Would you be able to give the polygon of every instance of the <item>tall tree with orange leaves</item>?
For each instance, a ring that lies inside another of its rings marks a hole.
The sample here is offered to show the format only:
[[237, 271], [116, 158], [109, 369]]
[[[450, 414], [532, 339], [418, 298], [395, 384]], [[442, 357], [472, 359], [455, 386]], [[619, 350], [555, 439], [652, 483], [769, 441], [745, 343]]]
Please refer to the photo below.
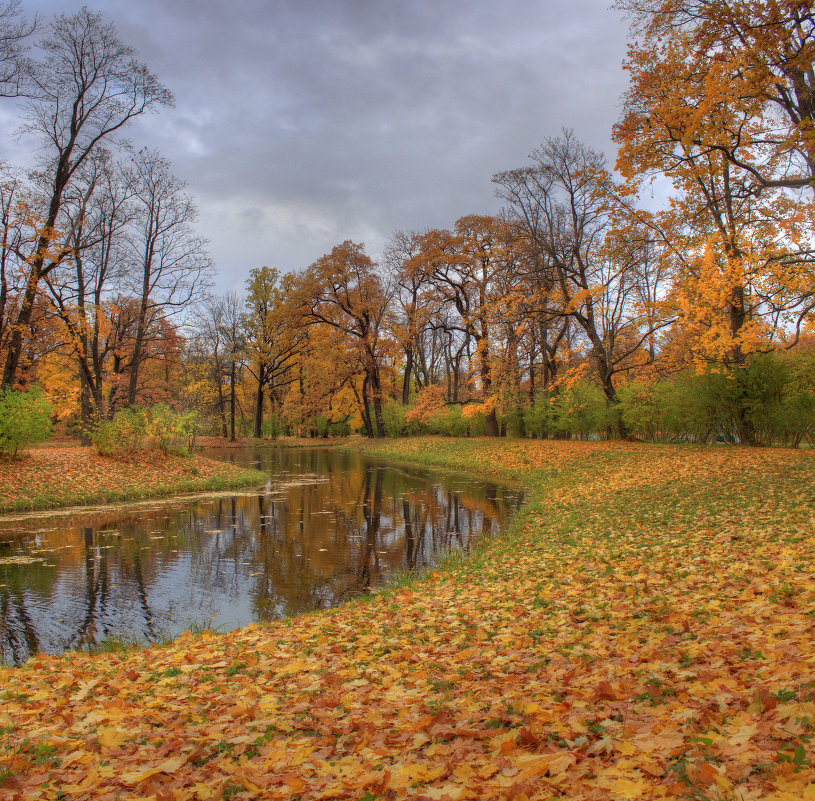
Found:
[[496, 408], [498, 400], [496, 374], [498, 363], [494, 350], [497, 323], [501, 318], [501, 298], [497, 289], [514, 258], [510, 235], [503, 220], [490, 216], [468, 215], [458, 220], [453, 231], [439, 230], [429, 232], [420, 238], [420, 250], [408, 263], [410, 271], [429, 278], [441, 299], [458, 317], [446, 325], [452, 331], [458, 331], [466, 344], [472, 342], [475, 348], [476, 368], [481, 398], [481, 408], [485, 416], [487, 436], [499, 436]]
[[[362, 415], [367, 435], [372, 438], [385, 436], [382, 415], [384, 393], [383, 370], [384, 359], [395, 343], [389, 337], [390, 288], [386, 286], [377, 272], [375, 264], [366, 253], [363, 245], [346, 241], [338, 245], [307, 268], [299, 278], [299, 290], [302, 301], [302, 314], [307, 324], [331, 327], [347, 337], [348, 345], [356, 354], [364, 377], [360, 390]], [[369, 410], [372, 404], [374, 412], [372, 421]]]
[[640, 185], [659, 175], [670, 179], [672, 205], [653, 230], [670, 246], [680, 267], [675, 288], [677, 305], [687, 326], [695, 332], [697, 357], [741, 365], [751, 352], [772, 347], [775, 341], [795, 340], [815, 307], [815, 198], [811, 186], [815, 173], [812, 111], [815, 106], [815, 79], [812, 66], [815, 42], [811, 4], [798, 2], [710, 2], [704, 1], [626, 2], [618, 4], [634, 13], [634, 36], [626, 66], [632, 76], [622, 118], [614, 130], [620, 149], [617, 168]]
[[[677, 141], [705, 152], [714, 150], [745, 176], [754, 191], [770, 188], [815, 189], [815, 11], [810, 0], [618, 0], [616, 6], [629, 14], [633, 35], [625, 67], [632, 76], [632, 86], [626, 98], [626, 116], [620, 127], [627, 137], [647, 139], [660, 131], [667, 141]], [[681, 150], [674, 157], [682, 159]]]

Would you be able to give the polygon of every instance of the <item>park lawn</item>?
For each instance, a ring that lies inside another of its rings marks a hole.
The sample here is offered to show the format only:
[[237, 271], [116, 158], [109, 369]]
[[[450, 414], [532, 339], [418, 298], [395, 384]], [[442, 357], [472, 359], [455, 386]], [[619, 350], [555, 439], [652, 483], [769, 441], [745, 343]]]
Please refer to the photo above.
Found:
[[61, 446], [29, 450], [18, 458], [0, 458], [0, 512], [38, 510], [77, 505], [99, 503], [246, 486], [257, 486], [265, 481], [265, 474], [201, 457], [165, 456], [155, 451], [140, 451], [125, 460], [98, 455], [91, 447]]
[[423, 438], [365, 444], [363, 450], [388, 457], [486, 473], [527, 484], [527, 503], [505, 536], [417, 581], [408, 581], [344, 607], [224, 634], [199, 631], [160, 648], [34, 658], [21, 668], [0, 671], [0, 769], [7, 798], [202, 799], [539, 799], [815, 799], [815, 463], [812, 453], [783, 450], [570, 442], [525, 442]]

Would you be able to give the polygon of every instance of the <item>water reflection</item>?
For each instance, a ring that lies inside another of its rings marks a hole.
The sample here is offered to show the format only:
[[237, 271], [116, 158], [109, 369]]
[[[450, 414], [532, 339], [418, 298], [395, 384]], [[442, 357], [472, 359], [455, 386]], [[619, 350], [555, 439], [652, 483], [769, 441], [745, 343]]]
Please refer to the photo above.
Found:
[[214, 497], [146, 503], [90, 511], [79, 514], [0, 521], [0, 651], [5, 661], [19, 663], [37, 651], [53, 652], [84, 647], [112, 635], [153, 641], [173, 636], [195, 624], [228, 629], [254, 621], [271, 620], [337, 604], [371, 586], [384, 583], [396, 570], [417, 570], [430, 566], [439, 553], [453, 547], [468, 550], [479, 535], [495, 533], [522, 498], [511, 488], [431, 472], [396, 467], [355, 454], [325, 449], [245, 449], [212, 451], [209, 455], [266, 470], [270, 480], [262, 491]]

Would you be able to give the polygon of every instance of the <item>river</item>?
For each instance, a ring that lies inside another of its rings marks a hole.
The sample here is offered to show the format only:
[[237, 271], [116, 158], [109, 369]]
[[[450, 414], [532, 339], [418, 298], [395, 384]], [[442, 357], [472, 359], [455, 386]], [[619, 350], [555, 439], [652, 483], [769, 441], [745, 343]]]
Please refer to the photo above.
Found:
[[114, 639], [163, 642], [194, 626], [225, 631], [251, 622], [273, 620], [335, 605], [385, 583], [399, 572], [426, 569], [449, 549], [469, 550], [480, 537], [496, 535], [522, 501], [521, 490], [464, 476], [391, 464], [350, 451], [327, 448], [208, 449], [204, 455], [263, 470], [269, 476], [265, 488], [248, 492], [228, 492], [104, 506], [69, 511], [0, 517], [0, 655], [6, 663], [20, 664], [36, 652], [52, 653], [85, 648]]

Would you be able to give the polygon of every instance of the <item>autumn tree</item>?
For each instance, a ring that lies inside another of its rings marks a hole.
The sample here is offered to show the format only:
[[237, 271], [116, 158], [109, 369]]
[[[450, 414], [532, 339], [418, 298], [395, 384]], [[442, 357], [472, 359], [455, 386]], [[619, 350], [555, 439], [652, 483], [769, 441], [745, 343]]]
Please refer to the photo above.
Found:
[[[390, 292], [377, 272], [375, 264], [365, 252], [363, 245], [347, 241], [334, 248], [306, 269], [299, 280], [299, 291], [302, 299], [304, 319], [310, 324], [326, 326], [335, 329], [344, 335], [357, 358], [363, 378], [360, 393], [361, 411], [367, 435], [383, 437], [382, 407], [384, 395], [383, 376], [383, 360], [391, 344], [387, 336], [387, 316], [389, 312]], [[370, 414], [371, 404], [374, 410], [373, 421]]]
[[292, 291], [292, 275], [281, 276], [277, 269], [265, 266], [250, 270], [250, 277], [247, 283], [246, 308], [244, 319], [244, 332], [248, 371], [254, 377], [256, 384], [256, 396], [254, 426], [254, 436], [260, 438], [262, 434], [264, 403], [268, 393], [278, 405], [282, 404], [285, 390], [295, 378], [296, 357], [301, 344], [300, 319], [301, 311]]
[[[631, 73], [632, 85], [626, 97], [626, 114], [619, 127], [618, 137], [631, 141], [658, 137], [706, 155], [715, 150], [756, 193], [767, 188], [815, 189], [815, 15], [811, 3], [794, 0], [618, 0], [616, 6], [630, 14], [632, 38], [625, 67]], [[627, 146], [622, 163], [634, 158], [635, 150]], [[674, 158], [682, 160], [682, 148], [675, 148]]]
[[815, 306], [812, 286], [814, 198], [810, 186], [815, 175], [815, 142], [812, 115], [815, 99], [813, 20], [811, 7], [798, 2], [699, 2], [621, 4], [634, 12], [634, 37], [626, 66], [632, 76], [622, 118], [614, 130], [620, 149], [618, 166], [624, 174], [642, 184], [657, 175], [670, 179], [673, 204], [654, 231], [673, 251], [680, 268], [677, 298], [687, 325], [699, 331], [697, 351], [701, 358], [742, 365], [749, 354], [793, 333], [793, 342]]
[[132, 214], [130, 184], [119, 165], [105, 151], [99, 151], [86, 162], [78, 178], [65, 192], [62, 215], [68, 220], [68, 238], [61, 246], [72, 254], [44, 278], [50, 300], [65, 327], [68, 346], [77, 364], [81, 390], [80, 417], [83, 432], [89, 430], [92, 419], [105, 417], [108, 411], [105, 384], [110, 358], [114, 347], [112, 316], [115, 312], [115, 299], [126, 270], [124, 239]]
[[457, 319], [446, 324], [452, 346], [454, 331], [461, 335], [461, 343], [451, 361], [459, 360], [472, 342], [474, 348], [481, 400], [480, 407], [485, 416], [487, 436], [499, 435], [496, 407], [497, 400], [495, 376], [496, 362], [493, 350], [494, 322], [501, 314], [498, 308], [499, 299], [496, 289], [501, 275], [506, 272], [512, 259], [511, 248], [503, 222], [499, 218], [471, 215], [458, 219], [454, 231], [432, 231], [420, 237], [421, 251], [411, 261], [411, 270], [428, 277], [445, 305], [454, 311]]
[[403, 351], [404, 355], [401, 401], [405, 407], [410, 403], [411, 383], [414, 378], [417, 386], [422, 387], [422, 374], [428, 375], [428, 359], [425, 344], [432, 325], [433, 312], [432, 285], [426, 272], [412, 268], [412, 261], [421, 251], [421, 234], [399, 230], [393, 233], [386, 247], [383, 260], [389, 275], [389, 279], [394, 288], [395, 315], [393, 321], [393, 332]]
[[15, 382], [25, 335], [30, 326], [35, 301], [41, 281], [69, 255], [64, 249], [54, 249], [64, 193], [83, 165], [96, 150], [135, 117], [155, 108], [172, 103], [172, 96], [145, 65], [136, 60], [134, 51], [122, 42], [113, 26], [105, 23], [100, 15], [84, 8], [72, 16], [57, 16], [38, 46], [43, 58], [29, 62], [25, 74], [27, 101], [23, 131], [32, 135], [39, 141], [44, 157], [43, 171], [50, 185], [43, 201], [39, 236], [26, 262], [27, 269], [22, 295], [13, 325], [3, 371], [2, 386], [12, 386]]
[[220, 310], [218, 315], [220, 322], [219, 330], [224, 346], [225, 355], [228, 365], [229, 397], [229, 439], [234, 442], [236, 438], [236, 422], [237, 388], [246, 350], [245, 333], [243, 325], [243, 311], [244, 303], [241, 297], [235, 292], [229, 292], [220, 299]]
[[664, 327], [668, 321], [642, 314], [638, 301], [642, 296], [643, 273], [654, 265], [643, 257], [644, 234], [636, 236], [636, 228], [626, 227], [637, 220], [627, 220], [627, 209], [620, 205], [602, 154], [579, 142], [569, 130], [560, 137], [548, 139], [531, 155], [531, 167], [498, 174], [494, 177], [502, 195], [509, 203], [509, 211], [523, 227], [531, 245], [539, 255], [538, 269], [547, 273], [541, 279], [545, 302], [542, 311], [549, 317], [570, 318], [585, 336], [598, 379], [609, 404], [618, 403], [615, 376], [629, 371], [642, 361], [644, 343], [652, 337], [656, 327]]

